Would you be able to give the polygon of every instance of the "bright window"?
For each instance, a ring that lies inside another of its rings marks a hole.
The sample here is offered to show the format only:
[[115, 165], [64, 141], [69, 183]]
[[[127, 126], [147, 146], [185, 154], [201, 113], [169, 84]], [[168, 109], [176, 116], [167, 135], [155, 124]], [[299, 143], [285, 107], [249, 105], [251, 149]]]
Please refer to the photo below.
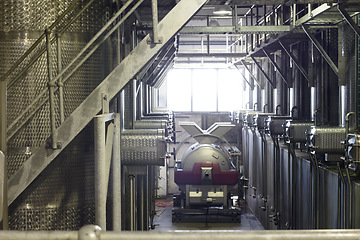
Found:
[[243, 99], [245, 99], [242, 93], [242, 86], [241, 81], [243, 81], [239, 72], [235, 69], [219, 69], [218, 72], [218, 111], [229, 111], [236, 110], [240, 109], [241, 104]]
[[193, 72], [193, 86], [192, 84], [193, 90], [193, 111], [217, 111], [217, 71], [214, 69], [194, 69]]
[[169, 72], [167, 79], [167, 104], [169, 109], [177, 111], [191, 111], [191, 69], [174, 69]]
[[242, 79], [237, 69], [172, 69], [167, 76], [167, 108], [174, 111], [229, 111], [241, 109], [246, 98], [244, 98], [243, 85]]

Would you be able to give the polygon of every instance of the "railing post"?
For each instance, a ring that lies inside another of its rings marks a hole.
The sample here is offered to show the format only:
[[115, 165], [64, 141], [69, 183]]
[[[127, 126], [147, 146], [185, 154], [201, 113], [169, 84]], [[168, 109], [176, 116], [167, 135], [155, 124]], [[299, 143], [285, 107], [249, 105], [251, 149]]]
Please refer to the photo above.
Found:
[[48, 80], [49, 95], [50, 113], [51, 133], [51, 137], [52, 141], [51, 145], [53, 149], [56, 149], [57, 147], [55, 132], [56, 128], [55, 109], [55, 102], [54, 93], [55, 83], [52, 79], [52, 74], [53, 72], [51, 58], [51, 48], [50, 33], [49, 29], [45, 29], [46, 40], [47, 60]]
[[[59, 90], [59, 100], [60, 118], [60, 123], [63, 123], [65, 119], [64, 112], [64, 94], [63, 90], [62, 75], [57, 82]], [[61, 34], [57, 33], [56, 35], [57, 45], [57, 59], [58, 75], [62, 70], [62, 51], [61, 38]]]
[[162, 40], [160, 36], [159, 38], [158, 29], [158, 4], [157, 0], [152, 0], [152, 11], [153, 29], [153, 39], [152, 43], [157, 44], [161, 44], [162, 42]]

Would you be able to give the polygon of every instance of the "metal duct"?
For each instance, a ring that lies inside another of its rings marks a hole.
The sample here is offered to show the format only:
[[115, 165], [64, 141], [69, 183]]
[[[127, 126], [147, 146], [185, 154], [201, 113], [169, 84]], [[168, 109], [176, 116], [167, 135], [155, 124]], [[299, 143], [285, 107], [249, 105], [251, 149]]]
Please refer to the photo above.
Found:
[[144, 129], [140, 130], [136, 129], [137, 130], [123, 130], [121, 137], [121, 157], [123, 165], [155, 165], [164, 166], [166, 152], [165, 129]]

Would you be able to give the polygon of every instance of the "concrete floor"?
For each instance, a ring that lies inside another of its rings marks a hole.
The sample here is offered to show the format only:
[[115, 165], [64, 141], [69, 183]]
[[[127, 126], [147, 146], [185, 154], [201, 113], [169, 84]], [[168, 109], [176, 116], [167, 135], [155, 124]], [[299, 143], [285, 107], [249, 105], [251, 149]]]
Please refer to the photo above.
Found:
[[156, 210], [157, 214], [154, 219], [155, 229], [151, 231], [157, 231], [162, 232], [166, 231], [187, 230], [265, 230], [261, 224], [248, 207], [246, 203], [242, 203], [242, 208], [241, 223], [172, 223], [172, 199], [161, 199], [156, 201]]

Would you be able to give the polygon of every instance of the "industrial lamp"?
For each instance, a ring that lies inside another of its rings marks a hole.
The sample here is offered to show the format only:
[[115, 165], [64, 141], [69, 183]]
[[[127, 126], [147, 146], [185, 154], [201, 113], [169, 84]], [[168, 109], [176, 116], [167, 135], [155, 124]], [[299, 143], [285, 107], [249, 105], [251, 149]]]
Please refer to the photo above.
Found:
[[228, 5], [217, 5], [219, 6], [215, 6], [213, 13], [217, 15], [230, 15], [232, 12], [231, 7]]

